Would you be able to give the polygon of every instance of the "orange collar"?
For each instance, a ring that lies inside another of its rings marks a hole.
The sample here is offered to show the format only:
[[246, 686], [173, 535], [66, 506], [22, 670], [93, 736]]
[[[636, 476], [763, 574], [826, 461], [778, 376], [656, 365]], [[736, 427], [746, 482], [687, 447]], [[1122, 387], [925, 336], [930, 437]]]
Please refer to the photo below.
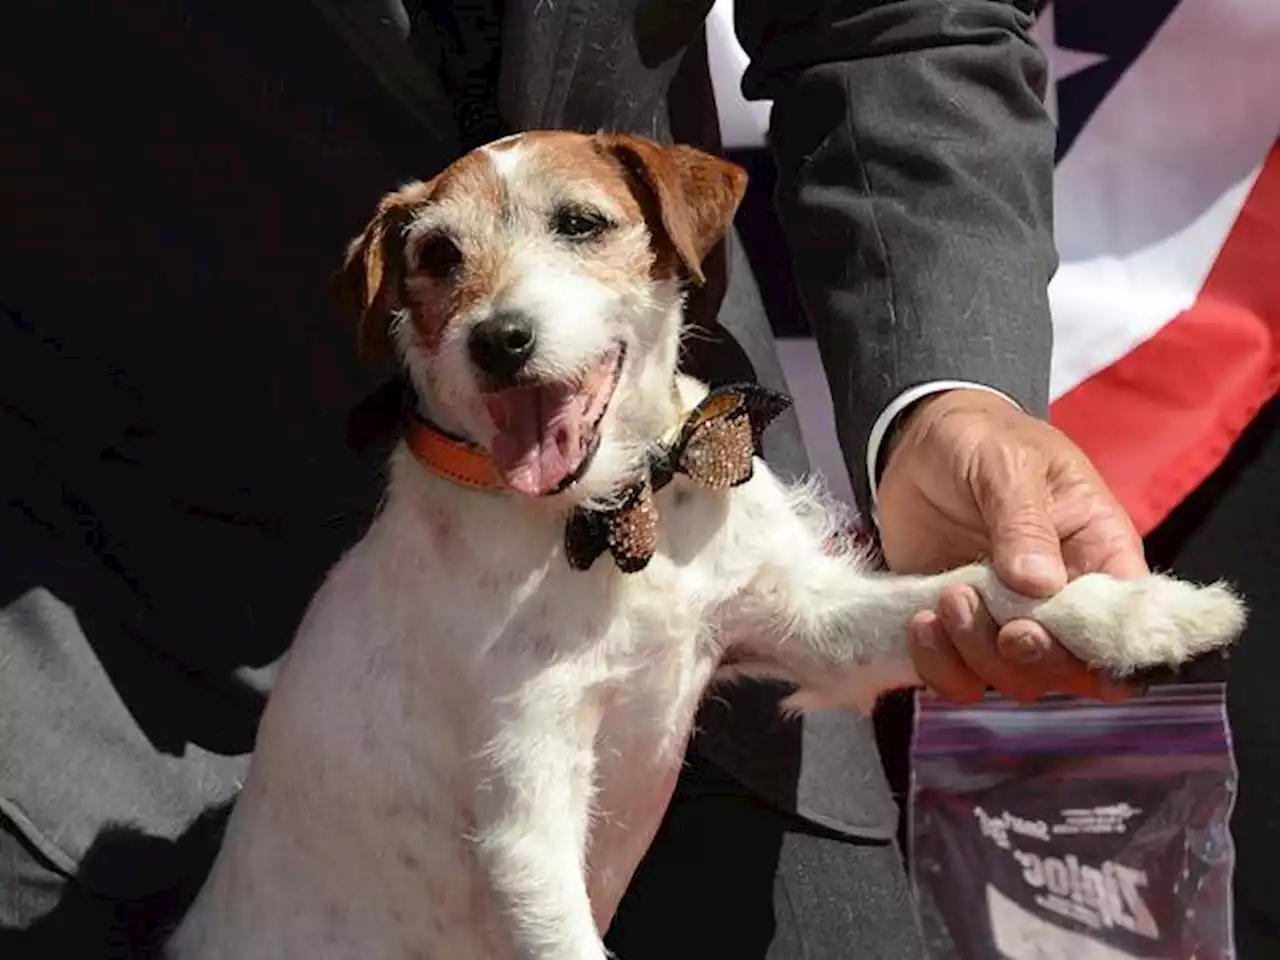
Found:
[[411, 422], [405, 438], [407, 445], [420, 462], [439, 474], [464, 486], [492, 492], [502, 492], [507, 489], [488, 453], [463, 440], [455, 437], [428, 422], [415, 417]]

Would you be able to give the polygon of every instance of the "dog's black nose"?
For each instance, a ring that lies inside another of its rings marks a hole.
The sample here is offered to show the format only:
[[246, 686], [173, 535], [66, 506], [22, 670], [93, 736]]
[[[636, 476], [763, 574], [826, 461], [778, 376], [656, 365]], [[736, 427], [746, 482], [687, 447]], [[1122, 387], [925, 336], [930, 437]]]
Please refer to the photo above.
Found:
[[529, 360], [533, 353], [536, 339], [533, 324], [526, 315], [513, 311], [503, 311], [475, 325], [469, 333], [468, 347], [471, 358], [476, 367], [499, 384], [510, 383]]

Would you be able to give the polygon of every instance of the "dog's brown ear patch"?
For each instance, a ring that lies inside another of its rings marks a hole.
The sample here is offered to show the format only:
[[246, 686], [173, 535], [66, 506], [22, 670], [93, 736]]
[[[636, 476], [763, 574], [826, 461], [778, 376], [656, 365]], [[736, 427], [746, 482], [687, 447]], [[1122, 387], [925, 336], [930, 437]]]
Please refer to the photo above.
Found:
[[609, 135], [604, 138], [606, 147], [621, 163], [638, 188], [636, 194], [659, 248], [659, 253], [672, 257], [693, 283], [701, 285], [705, 279], [702, 268], [703, 260], [729, 230], [747, 185], [747, 173], [737, 165], [689, 146], [663, 146], [644, 138], [630, 135]]
[[430, 199], [435, 181], [413, 184], [384, 197], [364, 231], [349, 243], [342, 266], [333, 279], [334, 293], [342, 307], [357, 317], [357, 343], [362, 356], [373, 356], [387, 343], [387, 320], [390, 314], [404, 306], [402, 292], [405, 274], [404, 253], [404, 232], [414, 212]]

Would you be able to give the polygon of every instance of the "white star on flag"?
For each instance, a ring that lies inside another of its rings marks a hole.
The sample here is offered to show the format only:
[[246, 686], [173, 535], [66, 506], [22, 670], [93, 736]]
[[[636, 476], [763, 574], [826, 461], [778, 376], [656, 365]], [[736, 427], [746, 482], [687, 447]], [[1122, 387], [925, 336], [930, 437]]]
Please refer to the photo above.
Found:
[[1058, 45], [1056, 41], [1055, 18], [1055, 5], [1051, 1], [1044, 8], [1032, 28], [1031, 34], [1048, 59], [1050, 76], [1046, 94], [1046, 108], [1056, 125], [1058, 118], [1057, 84], [1071, 76], [1106, 60], [1104, 55], [1088, 52], [1071, 50]]

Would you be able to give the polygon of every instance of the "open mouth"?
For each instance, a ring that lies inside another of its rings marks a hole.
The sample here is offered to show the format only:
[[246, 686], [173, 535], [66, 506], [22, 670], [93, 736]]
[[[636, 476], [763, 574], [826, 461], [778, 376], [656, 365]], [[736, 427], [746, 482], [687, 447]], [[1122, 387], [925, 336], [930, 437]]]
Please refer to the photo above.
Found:
[[564, 490], [580, 478], [590, 464], [599, 442], [599, 428], [620, 379], [626, 349], [619, 343], [604, 354], [590, 370], [576, 380], [535, 384], [498, 391], [485, 396], [485, 405], [496, 430], [490, 452], [496, 466], [506, 485], [513, 491], [530, 496], [547, 496]]

